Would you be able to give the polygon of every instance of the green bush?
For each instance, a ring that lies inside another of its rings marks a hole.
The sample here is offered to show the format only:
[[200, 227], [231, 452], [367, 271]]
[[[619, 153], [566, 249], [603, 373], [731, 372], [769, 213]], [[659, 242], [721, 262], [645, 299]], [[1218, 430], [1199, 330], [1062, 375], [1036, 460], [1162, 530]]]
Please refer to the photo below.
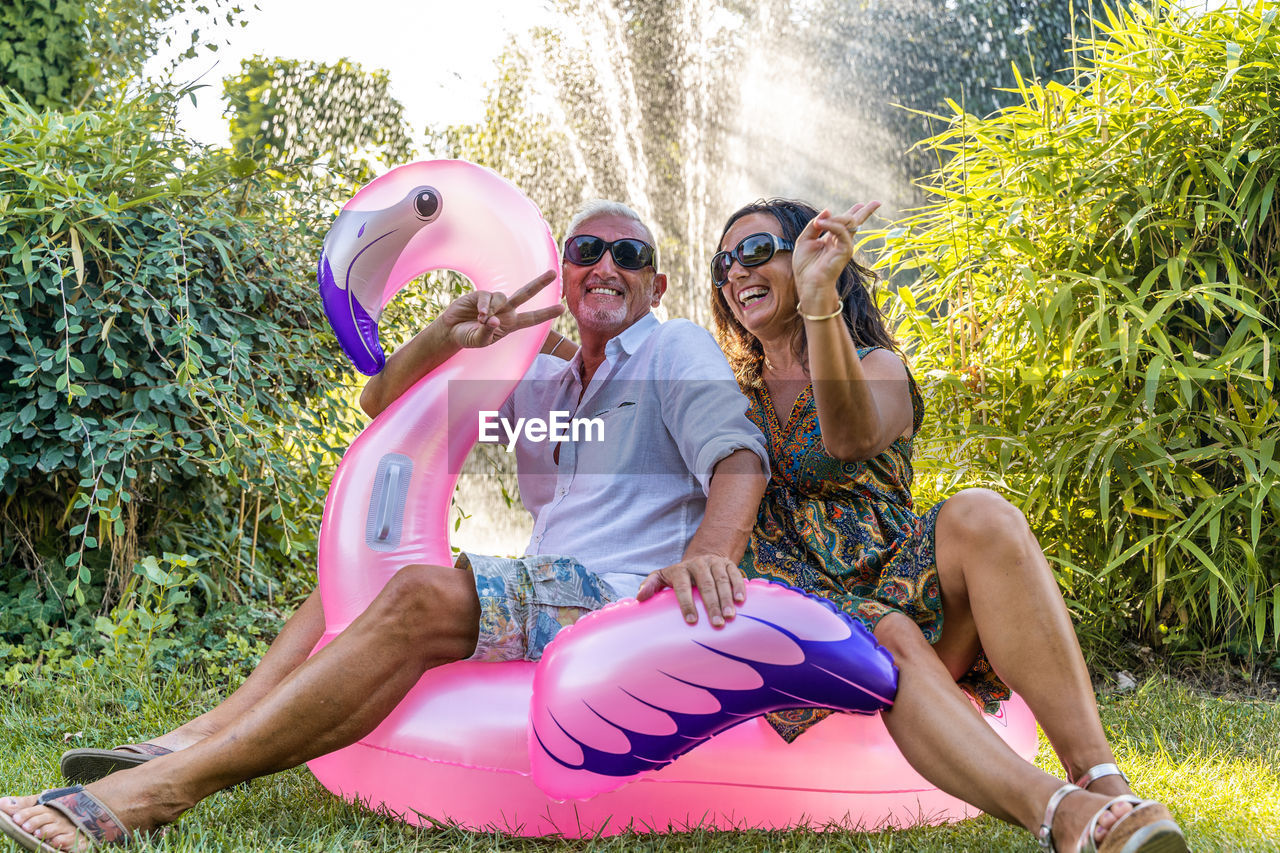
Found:
[[[200, 560], [187, 554], [165, 553], [162, 558], [148, 556], [136, 563], [121, 600], [105, 615], [95, 615], [82, 608], [56, 628], [41, 620], [27, 627], [16, 644], [0, 639], [0, 685], [29, 685], [37, 678], [68, 676], [78, 681], [88, 674], [110, 678], [128, 677], [131, 688], [145, 688], [154, 681], [166, 682], [180, 673], [194, 675], [215, 688], [233, 687], [251, 672], [268, 648], [268, 641], [283, 625], [284, 615], [268, 602], [256, 604], [221, 603], [200, 613], [190, 591], [201, 579], [193, 570]], [[15, 616], [25, 615], [21, 606], [0, 613], [0, 634], [10, 636]]]
[[119, 598], [141, 554], [192, 551], [203, 557], [192, 571], [205, 595], [215, 597], [280, 582], [282, 572], [311, 577], [311, 552], [323, 494], [337, 454], [352, 436], [354, 408], [342, 384], [348, 376], [314, 293], [314, 257], [336, 205], [309, 186], [259, 183], [224, 152], [196, 148], [174, 131], [173, 108], [181, 93], [156, 93], [78, 113], [41, 112], [0, 96], [0, 505], [0, 591], [35, 620], [54, 621], [64, 593], [82, 604]]
[[1274, 652], [1280, 632], [1280, 505], [1277, 404], [1273, 398], [1280, 339], [1277, 335], [1280, 147], [1280, 10], [1272, 3], [1193, 14], [1163, 1], [1098, 21], [1098, 36], [1079, 44], [1075, 84], [1019, 85], [1020, 103], [982, 120], [956, 109], [948, 130], [925, 143], [947, 161], [930, 181], [931, 202], [886, 234], [889, 264], [919, 272], [919, 283], [902, 291], [897, 306], [901, 331], [916, 342], [915, 370], [940, 384], [931, 409], [937, 418], [920, 462], [922, 486], [943, 494], [962, 484], [990, 485], [1020, 503], [1045, 546], [1087, 636], [1166, 643], [1173, 651], [1228, 645]]

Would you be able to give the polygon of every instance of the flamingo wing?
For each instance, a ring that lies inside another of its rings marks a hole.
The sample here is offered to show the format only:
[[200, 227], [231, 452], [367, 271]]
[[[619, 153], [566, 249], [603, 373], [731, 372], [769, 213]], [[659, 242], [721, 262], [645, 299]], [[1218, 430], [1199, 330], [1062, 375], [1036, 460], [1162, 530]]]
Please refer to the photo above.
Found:
[[642, 604], [629, 599], [588, 616], [560, 634], [549, 647], [535, 675], [530, 724], [530, 757], [534, 781], [549, 795], [559, 798], [586, 798], [621, 786], [639, 773], [663, 767], [717, 733], [760, 714], [787, 708], [816, 707], [871, 714], [891, 705], [896, 689], [896, 669], [888, 652], [878, 646], [869, 631], [825, 600], [781, 584], [753, 580], [735, 619], [715, 630], [704, 615], [694, 627], [686, 624], [670, 590]]

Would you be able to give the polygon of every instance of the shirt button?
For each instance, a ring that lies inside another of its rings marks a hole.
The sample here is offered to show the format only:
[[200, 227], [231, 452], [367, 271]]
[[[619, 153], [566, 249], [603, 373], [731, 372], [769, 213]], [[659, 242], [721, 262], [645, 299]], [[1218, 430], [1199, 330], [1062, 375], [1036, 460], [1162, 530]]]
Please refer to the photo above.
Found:
[[560, 487], [558, 490], [558, 495], [563, 496], [567, 493], [567, 489], [564, 487]]

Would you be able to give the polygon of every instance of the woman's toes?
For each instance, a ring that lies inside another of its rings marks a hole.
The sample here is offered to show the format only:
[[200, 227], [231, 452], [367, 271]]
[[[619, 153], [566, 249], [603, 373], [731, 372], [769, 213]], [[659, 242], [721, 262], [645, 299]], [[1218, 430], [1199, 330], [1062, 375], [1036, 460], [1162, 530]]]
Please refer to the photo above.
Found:
[[1126, 802], [1121, 802], [1113, 805], [1098, 818], [1095, 836], [1095, 841], [1102, 841], [1111, 828], [1126, 814], [1133, 809], [1133, 804]]

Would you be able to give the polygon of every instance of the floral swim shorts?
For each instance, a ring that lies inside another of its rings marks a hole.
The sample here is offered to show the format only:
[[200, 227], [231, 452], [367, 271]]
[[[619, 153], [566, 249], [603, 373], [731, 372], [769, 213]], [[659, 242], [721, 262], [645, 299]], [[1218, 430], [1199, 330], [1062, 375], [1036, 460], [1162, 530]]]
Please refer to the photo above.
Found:
[[540, 660], [545, 648], [562, 628], [572, 624], [584, 615], [618, 599], [619, 595], [608, 583], [570, 557], [547, 555], [506, 558], [464, 553], [459, 554], [456, 566], [473, 572], [481, 610], [479, 639], [475, 653], [468, 659], [478, 661]]

